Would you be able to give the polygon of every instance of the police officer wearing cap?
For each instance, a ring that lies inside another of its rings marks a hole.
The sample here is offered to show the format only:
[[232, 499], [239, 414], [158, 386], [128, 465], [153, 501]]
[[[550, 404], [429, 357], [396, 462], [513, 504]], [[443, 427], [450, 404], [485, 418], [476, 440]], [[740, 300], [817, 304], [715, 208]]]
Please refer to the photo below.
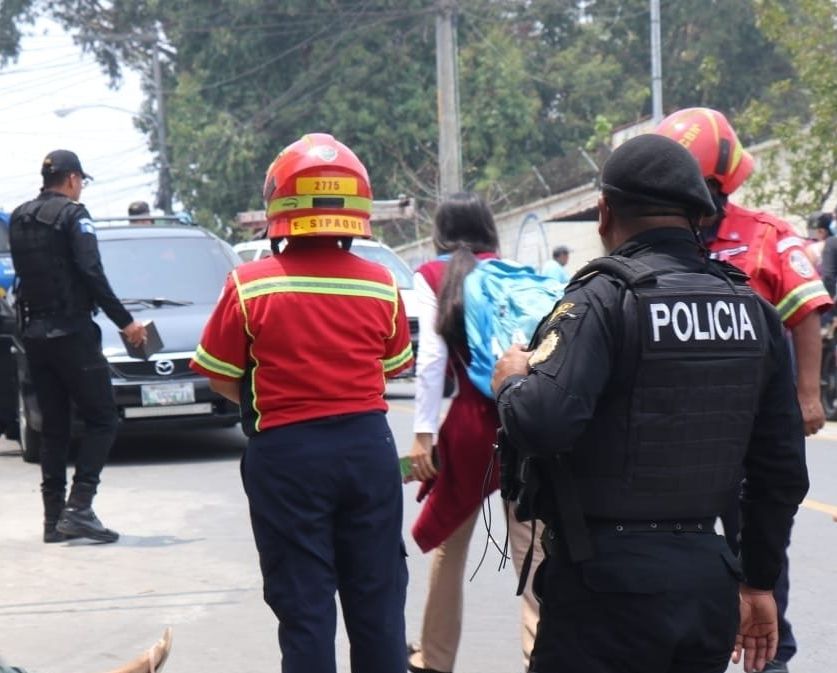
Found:
[[405, 670], [407, 657], [404, 616], [407, 573], [402, 533], [402, 487], [397, 450], [386, 420], [385, 380], [408, 368], [413, 360], [409, 328], [395, 278], [386, 267], [361, 259], [349, 251], [353, 237], [370, 238], [372, 195], [367, 170], [351, 149], [327, 134], [311, 133], [285, 148], [269, 167], [263, 188], [273, 256], [239, 266], [230, 276], [198, 346], [191, 368], [209, 377], [213, 389], [241, 405], [243, 428], [250, 438], [240, 466], [264, 582], [264, 598], [278, 618], [283, 673], [335, 673], [335, 595], [338, 591], [351, 648], [352, 673], [391, 673]]
[[[546, 559], [536, 572], [535, 587], [541, 598], [541, 618], [530, 669], [533, 673], [724, 672], [732, 649], [735, 662], [744, 654], [745, 671], [758, 670], [775, 654], [778, 636], [773, 589], [780, 571], [783, 546], [797, 508], [808, 488], [803, 426], [782, 328], [775, 310], [746, 286], [746, 275], [722, 263], [709, 260], [695, 233], [700, 219], [715, 210], [696, 160], [679, 144], [662, 136], [642, 135], [617, 148], [603, 167], [598, 231], [609, 254], [578, 271], [560, 304], [542, 322], [530, 351], [512, 347], [498, 363], [493, 381], [506, 442], [524, 456], [522, 503], [535, 487], [540, 492], [528, 500], [549, 526], [543, 538]], [[723, 538], [714, 533], [715, 519], [738, 488], [742, 466], [748, 472], [742, 495], [741, 557], [734, 557]]]
[[[117, 416], [108, 365], [101, 351], [101, 332], [91, 315], [101, 308], [133, 344], [139, 345], [145, 337], [145, 328], [130, 315], [113, 292], [103, 270], [93, 224], [86, 208], [78, 201], [83, 187], [90, 178], [83, 170], [76, 154], [67, 150], [55, 150], [45, 157], [41, 170], [43, 185], [38, 197], [15, 208], [10, 221], [10, 248], [17, 276], [15, 293], [18, 326], [24, 345], [29, 372], [42, 419], [42, 445], [40, 451], [44, 513], [44, 543], [60, 542], [73, 537], [84, 537], [103, 542], [116, 542], [118, 534], [102, 525], [91, 507], [116, 432]], [[84, 434], [79, 445], [72, 487], [66, 503], [66, 470], [70, 439], [71, 407], [84, 423]]]

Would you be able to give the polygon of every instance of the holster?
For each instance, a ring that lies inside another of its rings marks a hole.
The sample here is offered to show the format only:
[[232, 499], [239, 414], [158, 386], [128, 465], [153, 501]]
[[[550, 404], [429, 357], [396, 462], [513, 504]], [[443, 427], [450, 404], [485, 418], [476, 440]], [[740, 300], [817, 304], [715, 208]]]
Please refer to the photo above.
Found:
[[501, 498], [510, 502], [515, 502], [520, 492], [521, 484], [519, 478], [520, 471], [519, 458], [519, 453], [516, 448], [509, 440], [502, 427], [497, 429], [494, 449], [497, 455], [500, 470], [499, 477]]

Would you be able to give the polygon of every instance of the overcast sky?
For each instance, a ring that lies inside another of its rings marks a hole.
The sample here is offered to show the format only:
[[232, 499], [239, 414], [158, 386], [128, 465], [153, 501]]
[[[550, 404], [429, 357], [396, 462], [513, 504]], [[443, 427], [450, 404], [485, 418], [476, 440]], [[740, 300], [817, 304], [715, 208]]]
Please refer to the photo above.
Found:
[[[40, 167], [45, 154], [54, 149], [68, 149], [78, 153], [84, 170], [96, 179], [84, 191], [81, 198], [95, 217], [126, 214], [129, 202], [140, 199], [153, 203], [156, 187], [156, 172], [148, 169], [152, 160], [145, 137], [133, 126], [133, 115], [139, 111], [142, 100], [139, 74], [126, 70], [120, 89], [112, 90], [107, 87], [107, 79], [90, 55], [82, 55], [80, 48], [54, 24], [39, 21], [24, 39], [20, 59], [0, 71], [0, 208], [8, 211], [37, 194], [40, 186]], [[56, 116], [55, 110], [87, 105], [63, 117]], [[121, 109], [98, 107], [105, 105]]]

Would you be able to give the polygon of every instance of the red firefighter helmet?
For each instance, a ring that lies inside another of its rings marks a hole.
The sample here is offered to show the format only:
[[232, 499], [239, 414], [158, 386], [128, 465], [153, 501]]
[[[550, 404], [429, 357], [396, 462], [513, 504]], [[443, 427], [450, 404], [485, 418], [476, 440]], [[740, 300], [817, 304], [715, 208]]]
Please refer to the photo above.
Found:
[[366, 168], [351, 150], [328, 134], [312, 133], [304, 136], [281, 151], [267, 170], [263, 192], [268, 223], [268, 239], [295, 236], [372, 237], [370, 218], [372, 206], [372, 193]]
[[721, 192], [727, 195], [731, 194], [749, 177], [753, 169], [753, 158], [742, 146], [734, 130], [725, 116], [714, 109], [697, 107], [683, 109], [673, 113], [664, 119], [654, 132], [674, 139], [690, 151], [697, 160], [706, 179], [713, 178], [719, 183]]

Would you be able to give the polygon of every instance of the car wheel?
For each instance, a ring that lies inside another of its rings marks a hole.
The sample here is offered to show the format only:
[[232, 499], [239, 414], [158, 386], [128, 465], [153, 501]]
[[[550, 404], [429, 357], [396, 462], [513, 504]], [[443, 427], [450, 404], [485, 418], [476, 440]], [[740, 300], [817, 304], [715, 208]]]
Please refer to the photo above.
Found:
[[19, 390], [18, 397], [18, 414], [19, 436], [18, 440], [21, 446], [23, 461], [31, 463], [35, 463], [39, 462], [42, 439], [41, 433], [33, 429], [28, 422], [27, 413], [23, 394]]
[[835, 354], [834, 349], [830, 349], [822, 356], [824, 358], [821, 377], [821, 398], [825, 413], [826, 419], [832, 421], [837, 419], [837, 354]]

